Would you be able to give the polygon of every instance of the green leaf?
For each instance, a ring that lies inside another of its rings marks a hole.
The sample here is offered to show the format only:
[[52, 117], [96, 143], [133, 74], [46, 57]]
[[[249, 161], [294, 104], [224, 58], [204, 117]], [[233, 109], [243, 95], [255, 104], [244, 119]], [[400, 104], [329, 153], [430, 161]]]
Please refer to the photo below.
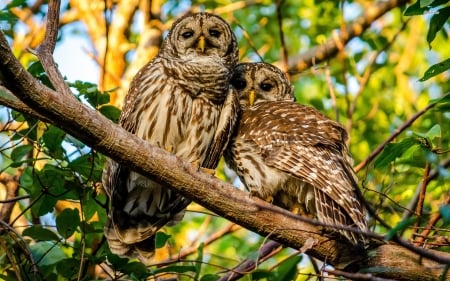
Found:
[[385, 236], [385, 240], [389, 241], [390, 240], [399, 232], [401, 232], [416, 222], [417, 218], [418, 217], [410, 217], [405, 220], [402, 221], [396, 225], [396, 226], [389, 230], [389, 231]]
[[426, 7], [430, 5], [434, 0], [420, 0], [420, 6], [422, 7]]
[[426, 135], [430, 140], [434, 140], [436, 138], [440, 138], [441, 136], [441, 128], [439, 124], [435, 124], [426, 134]]
[[24, 236], [28, 236], [34, 239], [34, 240], [43, 241], [59, 241], [59, 237], [52, 231], [50, 230], [37, 225], [33, 225], [33, 226], [27, 228], [23, 231], [22, 235]]
[[70, 162], [68, 166], [69, 168], [89, 179], [99, 179], [101, 178], [103, 163], [100, 163], [101, 159], [100, 160], [100, 155], [94, 153], [90, 153], [81, 156]]
[[62, 143], [66, 134], [64, 131], [55, 126], [49, 126], [48, 130], [46, 130], [42, 137], [46, 147], [47, 147], [49, 152], [52, 156], [57, 158], [61, 160], [63, 153]]
[[426, 70], [422, 78], [419, 79], [420, 82], [423, 82], [449, 69], [450, 69], [450, 58], [443, 61], [432, 66]]
[[64, 186], [65, 181], [63, 176], [67, 175], [67, 171], [62, 170], [50, 164], [46, 164], [42, 170], [40, 171], [35, 170], [34, 183], [30, 190], [31, 199], [34, 200], [39, 199], [32, 205], [31, 210], [33, 215], [40, 216], [52, 211], [58, 199], [62, 198], [67, 192]]
[[139, 262], [131, 262], [124, 265], [124, 266], [120, 268], [121, 271], [127, 274], [131, 277], [133, 277], [137, 279], [138, 280], [146, 280], [146, 277], [150, 276], [151, 274], [150, 272], [143, 263]]
[[32, 62], [29, 66], [28, 69], [27, 69], [29, 73], [36, 77], [37, 76], [41, 76], [39, 75], [45, 74], [45, 71], [40, 61], [34, 61], [36, 62]]
[[194, 279], [198, 279], [200, 275], [201, 270], [203, 263], [203, 248], [204, 244], [202, 243], [201, 242], [197, 250], [197, 256], [195, 266], [196, 267], [195, 274], [196, 272]]
[[[108, 261], [114, 269], [118, 270], [124, 266], [129, 262], [129, 258], [123, 258], [117, 255], [110, 253], [106, 255], [108, 256], [107, 257]], [[108, 251], [109, 251], [109, 249], [106, 245], [105, 249]]]
[[75, 209], [65, 209], [57, 216], [56, 221], [56, 225], [58, 232], [62, 237], [67, 238], [71, 236], [76, 230], [80, 222], [79, 210]]
[[254, 271], [251, 274], [251, 280], [276, 280], [276, 272], [272, 272], [267, 270], [259, 269]]
[[429, 45], [430, 49], [431, 47], [431, 43], [435, 38], [438, 31], [441, 30], [444, 25], [450, 16], [450, 6], [441, 9], [436, 12], [432, 17], [430, 21], [430, 24], [427, 35], [427, 41]]
[[27, 145], [23, 145], [17, 146], [12, 150], [11, 155], [11, 160], [14, 162], [19, 162], [24, 157], [32, 151], [33, 147], [33, 145], [25, 144]]
[[413, 5], [408, 6], [404, 13], [405, 16], [408, 16], [421, 15], [428, 11], [430, 7], [431, 8], [439, 6], [448, 2], [448, 0], [441, 0], [431, 1], [427, 0], [423, 3], [430, 2], [427, 6], [422, 6], [422, 1], [420, 0], [419, 0], [412, 4]]
[[81, 265], [80, 264], [80, 260], [79, 260], [72, 258], [67, 258], [62, 260], [57, 263], [56, 268], [57, 271], [60, 275], [68, 280], [72, 280], [77, 274]]
[[155, 247], [158, 248], [162, 248], [170, 237], [172, 236], [160, 231], [156, 233], [155, 238]]
[[287, 281], [294, 280], [297, 275], [297, 264], [301, 261], [303, 256], [299, 255], [291, 257], [290, 258], [284, 261], [278, 266], [276, 270], [277, 274], [277, 280], [283, 281]]
[[207, 274], [203, 276], [200, 279], [200, 281], [215, 281], [220, 279], [220, 276], [213, 274]]
[[115, 123], [119, 123], [118, 122], [120, 116], [121, 110], [114, 106], [110, 105], [104, 105], [100, 107], [99, 111], [106, 117]]
[[450, 205], [448, 204], [446, 205], [442, 205], [439, 207], [439, 211], [442, 218], [445, 224], [446, 222], [446, 224], [450, 223]]
[[33, 184], [34, 180], [33, 172], [33, 168], [29, 167], [26, 167], [22, 173], [20, 177], [20, 186], [27, 190], [29, 190]]
[[35, 261], [38, 261], [39, 266], [52, 265], [59, 262], [67, 257], [63, 252], [59, 246], [47, 241], [42, 241], [31, 245], [30, 247], [32, 255]]
[[73, 83], [69, 83], [70, 86], [76, 88], [80, 94], [80, 95], [84, 96], [89, 104], [95, 108], [97, 108], [101, 105], [109, 103], [110, 99], [109, 93], [104, 93], [99, 91], [97, 85], [89, 82], [78, 81], [78, 80]]
[[153, 274], [166, 273], [180, 273], [191, 272], [195, 272], [195, 266], [190, 266], [169, 266], [162, 268], [157, 269], [153, 271]]
[[31, 210], [33, 215], [38, 217], [46, 214], [52, 212], [57, 201], [56, 197], [49, 195], [43, 195], [40, 199], [32, 205]]
[[388, 165], [397, 158], [403, 155], [406, 151], [412, 147], [412, 146], [417, 145], [417, 142], [415, 138], [411, 137], [407, 138], [405, 138], [405, 139], [398, 143], [390, 143], [384, 148], [382, 152], [376, 159], [374, 163], [374, 167], [377, 168], [382, 168], [387, 166]]

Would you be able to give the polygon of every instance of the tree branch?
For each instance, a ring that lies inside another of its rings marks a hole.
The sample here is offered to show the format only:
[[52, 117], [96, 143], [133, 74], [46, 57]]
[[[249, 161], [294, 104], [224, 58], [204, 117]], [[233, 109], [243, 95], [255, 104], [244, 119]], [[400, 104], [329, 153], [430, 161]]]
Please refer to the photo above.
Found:
[[339, 46], [344, 46], [352, 39], [360, 35], [376, 20], [394, 8], [407, 4], [411, 0], [390, 0], [386, 1], [380, 1], [368, 8], [364, 14], [360, 16], [351, 24], [349, 24], [344, 30], [347, 32], [342, 32], [336, 37], [331, 38], [323, 44], [316, 47], [306, 52], [290, 58], [289, 63], [289, 72], [292, 74], [301, 72], [314, 65], [325, 61], [336, 55], [339, 50]]

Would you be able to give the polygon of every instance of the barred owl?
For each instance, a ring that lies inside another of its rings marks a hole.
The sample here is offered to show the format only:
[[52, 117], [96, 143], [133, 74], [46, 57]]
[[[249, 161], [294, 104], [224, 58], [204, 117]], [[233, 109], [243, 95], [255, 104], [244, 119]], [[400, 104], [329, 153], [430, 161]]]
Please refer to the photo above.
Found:
[[[140, 70], [134, 78], [126, 97], [119, 123], [123, 128], [154, 145], [165, 149], [185, 160], [209, 169], [215, 169], [231, 135], [239, 108], [237, 92], [229, 84], [233, 69], [238, 59], [238, 51], [236, 39], [229, 25], [221, 17], [208, 13], [198, 13], [184, 16], [174, 22], [157, 56]], [[110, 199], [110, 208], [105, 229], [105, 234], [112, 252], [124, 256], [138, 257], [145, 263], [149, 262], [154, 252], [154, 238], [156, 231], [165, 225], [173, 225], [180, 221], [190, 200], [173, 191], [169, 187], [150, 178], [145, 177], [110, 159], [103, 172], [102, 182]]]
[[[347, 133], [340, 124], [329, 119], [315, 109], [294, 102], [293, 88], [282, 72], [272, 65], [263, 63], [243, 63], [236, 66], [231, 82], [238, 91], [242, 110], [236, 132], [225, 153], [225, 159], [228, 166], [236, 171], [240, 178], [251, 194], [286, 209], [302, 214], [316, 217], [321, 222], [335, 226], [338, 230], [340, 225], [356, 227], [363, 231], [367, 230], [365, 218], [365, 209], [362, 204], [356, 176], [351, 166], [352, 160], [346, 145]], [[362, 235], [341, 229], [340, 232], [355, 245], [365, 241]]]

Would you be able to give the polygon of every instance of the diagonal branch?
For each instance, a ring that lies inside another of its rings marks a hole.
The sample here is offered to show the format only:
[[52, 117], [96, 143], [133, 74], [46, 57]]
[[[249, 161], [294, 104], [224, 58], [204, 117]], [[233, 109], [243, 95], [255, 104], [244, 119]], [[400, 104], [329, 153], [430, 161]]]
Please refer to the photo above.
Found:
[[289, 72], [292, 74], [301, 72], [314, 65], [328, 60], [339, 52], [339, 46], [344, 46], [352, 39], [362, 34], [365, 30], [369, 28], [372, 23], [392, 9], [402, 6], [411, 1], [409, 0], [389, 0], [387, 1], [379, 1], [375, 4], [367, 9], [364, 14], [358, 17], [354, 22], [342, 30], [346, 30], [336, 37], [338, 38], [331, 38], [323, 44], [316, 47], [306, 52], [290, 58], [289, 63]]

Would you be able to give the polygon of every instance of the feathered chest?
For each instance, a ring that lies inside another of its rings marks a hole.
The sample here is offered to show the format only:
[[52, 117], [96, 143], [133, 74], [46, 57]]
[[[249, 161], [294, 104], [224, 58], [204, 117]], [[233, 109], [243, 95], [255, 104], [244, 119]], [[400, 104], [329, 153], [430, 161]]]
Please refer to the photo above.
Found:
[[207, 95], [203, 95], [201, 91], [199, 95], [194, 96], [171, 77], [167, 77], [162, 72], [161, 75], [145, 81], [138, 88], [138, 95], [135, 100], [134, 109], [130, 115], [130, 118], [135, 120], [134, 133], [138, 136], [156, 145], [166, 149], [187, 160], [194, 161], [203, 161], [208, 147], [211, 142], [218, 123], [222, 105], [208, 99]]

